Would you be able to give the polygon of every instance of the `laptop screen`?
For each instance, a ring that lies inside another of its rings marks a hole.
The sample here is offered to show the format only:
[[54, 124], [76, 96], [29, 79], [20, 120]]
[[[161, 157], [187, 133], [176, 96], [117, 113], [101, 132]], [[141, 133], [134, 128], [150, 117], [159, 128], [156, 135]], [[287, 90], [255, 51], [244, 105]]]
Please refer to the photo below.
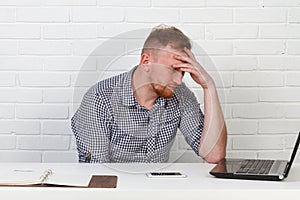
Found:
[[300, 140], [300, 133], [299, 131], [298, 137], [293, 150], [288, 166], [285, 176], [286, 177], [287, 177], [291, 167], [294, 160], [299, 146]]

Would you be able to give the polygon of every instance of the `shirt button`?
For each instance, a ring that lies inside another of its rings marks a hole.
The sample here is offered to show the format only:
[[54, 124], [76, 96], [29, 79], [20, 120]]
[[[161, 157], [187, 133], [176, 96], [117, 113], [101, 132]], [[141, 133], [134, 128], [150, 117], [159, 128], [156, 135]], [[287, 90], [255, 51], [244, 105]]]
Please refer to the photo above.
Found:
[[149, 134], [148, 138], [151, 139], [152, 138], [152, 134]]

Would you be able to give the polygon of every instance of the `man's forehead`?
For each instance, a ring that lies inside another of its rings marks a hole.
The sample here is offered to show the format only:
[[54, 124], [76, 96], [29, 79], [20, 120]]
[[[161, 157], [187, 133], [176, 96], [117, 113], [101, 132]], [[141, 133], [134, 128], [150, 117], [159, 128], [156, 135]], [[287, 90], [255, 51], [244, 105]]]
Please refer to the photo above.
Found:
[[168, 45], [169, 46], [167, 46], [163, 48], [158, 48], [159, 51], [169, 54], [176, 55], [187, 56], [186, 52], [182, 49], [178, 49], [172, 48], [172, 47]]

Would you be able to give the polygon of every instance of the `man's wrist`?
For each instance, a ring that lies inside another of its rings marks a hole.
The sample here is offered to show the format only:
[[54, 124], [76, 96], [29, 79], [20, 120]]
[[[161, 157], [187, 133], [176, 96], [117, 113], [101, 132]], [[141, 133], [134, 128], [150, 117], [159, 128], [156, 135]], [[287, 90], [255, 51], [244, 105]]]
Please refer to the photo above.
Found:
[[208, 91], [215, 90], [216, 90], [216, 86], [214, 81], [212, 80], [214, 79], [210, 79], [208, 82], [207, 80], [205, 85], [202, 85], [202, 88], [205, 90], [210, 90]]

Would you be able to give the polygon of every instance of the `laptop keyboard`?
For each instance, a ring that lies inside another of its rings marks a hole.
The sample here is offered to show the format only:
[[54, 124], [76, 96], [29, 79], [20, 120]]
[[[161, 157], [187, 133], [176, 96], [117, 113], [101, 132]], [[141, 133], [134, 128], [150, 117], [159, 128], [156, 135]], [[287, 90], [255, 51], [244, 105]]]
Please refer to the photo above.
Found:
[[242, 161], [240, 169], [235, 173], [240, 173], [257, 174], [268, 174], [274, 162], [274, 160], [246, 160]]

